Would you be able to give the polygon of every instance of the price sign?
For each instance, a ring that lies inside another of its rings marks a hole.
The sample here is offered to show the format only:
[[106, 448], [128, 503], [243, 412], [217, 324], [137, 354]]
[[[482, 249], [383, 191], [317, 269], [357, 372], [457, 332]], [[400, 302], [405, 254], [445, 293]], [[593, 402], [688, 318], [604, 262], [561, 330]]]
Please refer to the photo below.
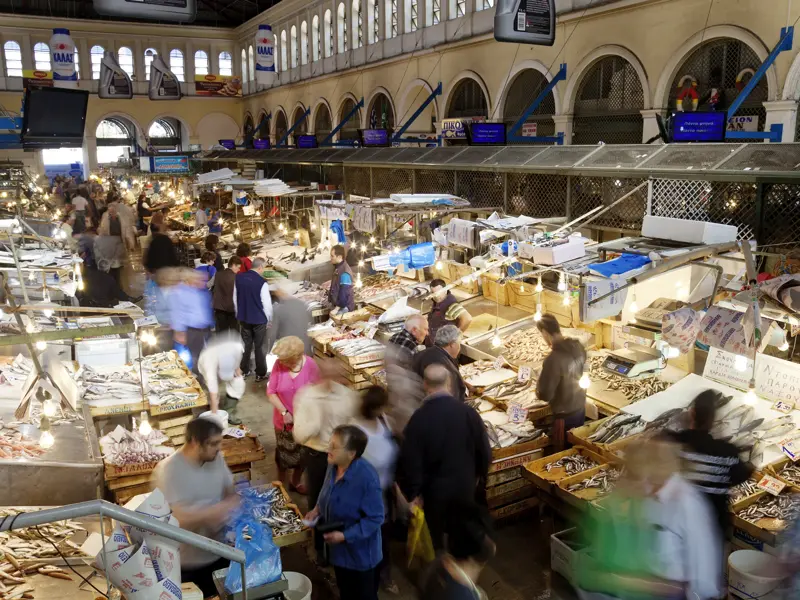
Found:
[[365, 337], [370, 338], [368, 339], [373, 339], [377, 331], [377, 327], [370, 327], [366, 329], [365, 333]]
[[786, 414], [790, 413], [795, 407], [793, 402], [789, 401], [783, 401], [779, 400], [773, 404], [772, 409]]
[[778, 445], [784, 454], [795, 463], [800, 457], [800, 444], [797, 439], [791, 438], [787, 438], [778, 442]]
[[246, 434], [245, 431], [239, 428], [230, 427], [224, 430], [223, 435], [239, 439], [243, 438]]
[[134, 320], [134, 324], [137, 329], [141, 327], [151, 326], [155, 326], [160, 325], [155, 315], [150, 316], [144, 317]]
[[493, 365], [493, 369], [498, 370], [499, 370], [504, 367], [505, 360], [503, 356], [498, 356], [494, 361]]
[[787, 485], [780, 480], [765, 474], [756, 486], [760, 489], [765, 491], [777, 497], [785, 487]]
[[518, 375], [518, 382], [526, 382], [530, 380], [531, 376], [531, 367], [527, 366], [523, 366], [519, 368]]
[[508, 404], [507, 413], [509, 420], [513, 423], [522, 423], [527, 420], [528, 410], [524, 408], [518, 404], [513, 402]]

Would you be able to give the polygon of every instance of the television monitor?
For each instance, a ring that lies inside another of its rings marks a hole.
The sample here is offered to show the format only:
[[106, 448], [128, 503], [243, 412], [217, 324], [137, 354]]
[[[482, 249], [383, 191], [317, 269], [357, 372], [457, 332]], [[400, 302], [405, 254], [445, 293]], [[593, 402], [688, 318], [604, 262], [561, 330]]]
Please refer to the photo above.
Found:
[[728, 115], [725, 111], [714, 111], [712, 112], [677, 112], [673, 114], [672, 125], [672, 142], [724, 142]]
[[270, 139], [253, 139], [253, 145], [254, 149], [270, 149]]
[[[30, 86], [25, 91], [23, 120], [21, 134], [21, 141], [24, 149], [69, 148], [81, 148], [83, 143], [89, 92], [87, 91], [52, 87], [47, 88]], [[58, 110], [52, 109], [58, 106]]]
[[218, 141], [219, 145], [220, 145], [229, 150], [233, 150], [236, 148], [235, 141], [236, 140], [230, 139], [219, 139]]
[[506, 145], [506, 126], [504, 123], [472, 122], [467, 129], [468, 144], [472, 145]]
[[387, 129], [359, 129], [362, 145], [365, 147], [390, 147], [389, 133]]
[[316, 135], [299, 135], [297, 138], [296, 148], [301, 149], [306, 149], [317, 148], [317, 140]]

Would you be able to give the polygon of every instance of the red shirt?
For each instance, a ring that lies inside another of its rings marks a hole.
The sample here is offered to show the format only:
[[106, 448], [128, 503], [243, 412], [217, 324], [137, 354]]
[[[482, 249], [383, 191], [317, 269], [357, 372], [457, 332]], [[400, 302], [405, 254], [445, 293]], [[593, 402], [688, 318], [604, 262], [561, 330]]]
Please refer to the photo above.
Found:
[[252, 260], [248, 257], [240, 257], [242, 262], [241, 268], [240, 272], [246, 272], [250, 270], [252, 266]]

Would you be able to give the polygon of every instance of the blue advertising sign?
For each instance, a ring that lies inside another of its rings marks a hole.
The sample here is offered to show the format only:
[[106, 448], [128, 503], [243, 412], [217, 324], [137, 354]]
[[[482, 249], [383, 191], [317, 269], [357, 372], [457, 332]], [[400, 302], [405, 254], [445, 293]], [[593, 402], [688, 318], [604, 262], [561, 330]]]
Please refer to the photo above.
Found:
[[218, 140], [219, 144], [227, 149], [231, 150], [235, 149], [235, 140], [231, 139], [222, 139]]
[[253, 139], [253, 145], [254, 149], [270, 149], [270, 139]]
[[475, 145], [505, 145], [506, 141], [506, 132], [504, 123], [473, 123], [470, 128], [470, 134], [469, 143]]
[[363, 145], [366, 147], [371, 146], [389, 146], [389, 139], [388, 130], [384, 129], [365, 129], [361, 131]]
[[727, 122], [725, 111], [716, 112], [675, 112], [673, 118], [673, 142], [720, 142], [724, 141]]
[[151, 157], [151, 172], [158, 173], [189, 173], [189, 161], [187, 156], [157, 156], [155, 157]]
[[299, 135], [297, 138], [297, 148], [304, 149], [309, 149], [317, 147], [317, 140], [315, 135]]

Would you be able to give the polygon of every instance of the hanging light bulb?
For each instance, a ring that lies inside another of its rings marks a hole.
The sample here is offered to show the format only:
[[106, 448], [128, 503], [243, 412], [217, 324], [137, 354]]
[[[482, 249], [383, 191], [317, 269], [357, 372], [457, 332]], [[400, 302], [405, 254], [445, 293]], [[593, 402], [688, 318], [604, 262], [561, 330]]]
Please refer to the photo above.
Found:
[[35, 282], [36, 280], [36, 273], [35, 271], [31, 271], [29, 275], [29, 281], [31, 282]]
[[261, 237], [262, 235], [263, 237], [263, 231], [260, 227], [257, 231], [257, 236]]
[[255, 212], [255, 216], [256, 218], [260, 218], [261, 216], [261, 211], [259, 210]]
[[520, 285], [520, 290], [519, 288], [520, 293], [524, 293], [525, 290], [524, 285], [522, 282]]
[[37, 341], [35, 345], [37, 350], [43, 351], [46, 350], [47, 346], [46, 342], [42, 340], [38, 341]]
[[279, 229], [282, 233], [283, 232], [285, 231], [285, 227], [283, 223], [280, 223], [279, 225]]
[[562, 303], [563, 306], [569, 306], [571, 302], [571, 297], [569, 293], [570, 292], [565, 292], [563, 296]]
[[138, 430], [140, 434], [144, 436], [148, 436], [153, 430], [151, 425], [149, 422], [149, 418], [147, 412], [142, 411], [140, 417], [140, 421]]
[[312, 221], [310, 224], [310, 228], [312, 231], [316, 230], [316, 223]]
[[734, 363], [734, 367], [737, 371], [741, 372], [745, 372], [747, 369], [748, 360], [746, 356], [742, 355], [736, 355]]
[[58, 405], [53, 399], [49, 398], [44, 401], [42, 405], [42, 413], [45, 417], [51, 418], [55, 416], [57, 411]]
[[371, 236], [370, 239], [370, 243], [373, 244], [374, 244], [376, 240], [374, 236]]
[[362, 244], [360, 248], [362, 253], [366, 251], [367, 248], [365, 244]]
[[543, 287], [541, 279], [541, 278], [542, 277], [538, 278], [537, 283], [535, 287], [535, 291], [538, 293], [540, 293], [543, 291]]
[[557, 286], [558, 291], [563, 292], [567, 290], [567, 286], [566, 279], [565, 275], [562, 273], [559, 279], [558, 288]]
[[579, 387], [583, 389], [587, 389], [590, 387], [591, 381], [587, 372], [584, 372], [579, 380]]
[[748, 391], [745, 395], [744, 399], [744, 403], [751, 406], [755, 405], [758, 401], [758, 397], [755, 392], [755, 388], [754, 383], [751, 382]]
[[47, 318], [48, 318], [52, 317], [53, 313], [53, 310], [49, 309], [44, 309], [43, 311], [43, 315]]
[[218, 220], [218, 224], [221, 228], [225, 223], [224, 218], [220, 217], [220, 219]]
[[436, 260], [435, 266], [436, 270], [440, 271], [443, 270], [443, 265], [442, 261], [438, 260], [437, 262]]
[[361, 274], [359, 273], [356, 280], [355, 285], [356, 288], [361, 288], [363, 285], [363, 283], [361, 279]]
[[495, 334], [492, 339], [491, 341], [491, 345], [493, 348], [497, 348], [501, 346], [502, 344], [502, 340], [498, 333], [497, 334], [497, 329], [495, 329]]
[[785, 339], [784, 341], [778, 348], [779, 351], [784, 352], [788, 351], [790, 346], [788, 340]]
[[300, 236], [300, 235], [299, 231], [296, 231], [294, 235], [294, 239], [299, 240]]
[[32, 323], [28, 323], [26, 326], [26, 332], [28, 333], [32, 333], [36, 332], [36, 326]]
[[533, 317], [534, 321], [537, 322], [541, 320], [542, 316], [542, 306], [541, 304], [537, 304], [537, 308], [535, 313]]
[[43, 449], [47, 449], [51, 448], [54, 444], [54, 438], [52, 434], [49, 430], [44, 430], [46, 431], [42, 431], [39, 440], [39, 446]]
[[358, 267], [363, 267], [365, 265], [365, 261], [363, 259], [358, 261]]
[[639, 310], [638, 304], [636, 300], [635, 287], [632, 293], [632, 300], [629, 308], [631, 312], [635, 315]]
[[77, 285], [77, 289], [81, 291], [83, 291], [85, 286], [84, 285], [83, 279], [82, 278], [78, 281]]
[[234, 235], [240, 235], [241, 233], [241, 229], [237, 226], [235, 230], [234, 231]]
[[8, 197], [8, 193], [5, 191], [4, 191], [0, 193], [0, 198], [6, 198]]

